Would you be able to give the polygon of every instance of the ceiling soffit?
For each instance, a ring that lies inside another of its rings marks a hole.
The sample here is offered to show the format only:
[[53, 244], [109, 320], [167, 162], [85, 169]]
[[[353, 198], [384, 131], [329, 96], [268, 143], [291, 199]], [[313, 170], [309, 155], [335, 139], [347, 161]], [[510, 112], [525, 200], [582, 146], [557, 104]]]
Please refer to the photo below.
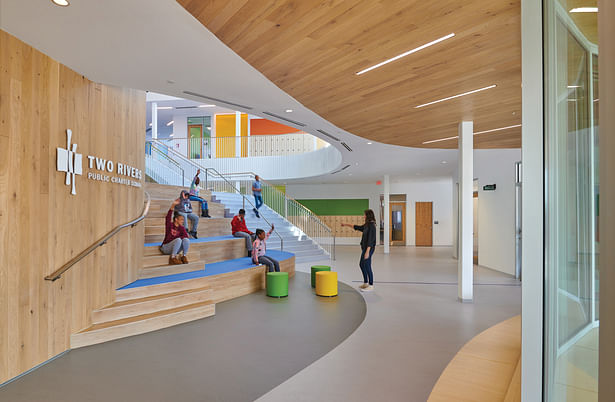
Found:
[[[223, 42], [270, 80], [304, 105], [340, 128], [365, 138], [396, 145], [437, 148], [457, 148], [456, 139], [426, 144], [422, 143], [457, 135], [458, 122], [473, 119], [475, 132], [521, 124], [521, 53], [519, 0], [446, 0], [430, 1], [396, 0], [381, 1], [245, 0], [177, 0], [180, 4]], [[515, 148], [521, 146], [521, 131], [518, 127], [475, 136], [475, 148]], [[359, 76], [356, 72], [451, 33], [455, 33], [455, 37]], [[415, 106], [488, 86], [494, 84], [495, 88], [421, 108]]]

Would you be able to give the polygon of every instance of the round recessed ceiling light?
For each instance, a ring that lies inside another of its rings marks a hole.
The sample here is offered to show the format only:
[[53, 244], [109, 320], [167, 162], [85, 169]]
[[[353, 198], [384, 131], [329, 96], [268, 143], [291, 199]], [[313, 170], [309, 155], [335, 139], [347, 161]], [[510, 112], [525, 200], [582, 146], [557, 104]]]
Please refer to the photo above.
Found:
[[51, 0], [53, 4], [64, 7], [69, 6], [70, 4], [68, 0]]
[[367, 142], [367, 145], [372, 145], [372, 142]]
[[449, 163], [445, 160], [441, 161], [441, 164], [445, 164]]
[[291, 109], [286, 109], [285, 111], [286, 113], [290, 113], [294, 111]]

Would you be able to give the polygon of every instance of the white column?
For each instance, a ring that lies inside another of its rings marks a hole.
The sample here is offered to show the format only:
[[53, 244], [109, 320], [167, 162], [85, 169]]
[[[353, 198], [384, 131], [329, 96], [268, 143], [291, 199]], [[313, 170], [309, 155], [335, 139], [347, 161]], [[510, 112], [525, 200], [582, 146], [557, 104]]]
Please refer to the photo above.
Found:
[[459, 198], [459, 247], [458, 270], [458, 299], [462, 302], [472, 302], [473, 296], [473, 121], [464, 121], [459, 124]]
[[543, 45], [542, 41], [543, 29], [542, 3], [534, 0], [521, 0], [522, 59], [522, 224], [522, 334], [521, 401], [526, 402], [540, 401], [543, 388], [543, 277], [544, 272], [543, 261], [543, 177], [544, 173], [543, 160]]
[[236, 139], [236, 157], [241, 157], [241, 112], [236, 111]]
[[390, 179], [389, 175], [384, 175], [384, 206], [383, 210], [384, 228], [384, 253], [389, 255], [390, 251], [390, 205]]
[[156, 102], [152, 102], [152, 109], [151, 113], [152, 119], [152, 138], [153, 140], [157, 140], [158, 136], [158, 127], [157, 122], [158, 124], [157, 108], [157, 104]]

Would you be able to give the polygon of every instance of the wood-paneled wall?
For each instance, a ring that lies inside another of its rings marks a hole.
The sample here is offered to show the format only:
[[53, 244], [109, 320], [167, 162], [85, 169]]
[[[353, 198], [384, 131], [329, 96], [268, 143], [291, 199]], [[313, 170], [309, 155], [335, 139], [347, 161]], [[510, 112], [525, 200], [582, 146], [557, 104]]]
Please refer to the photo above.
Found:
[[[91, 310], [113, 302], [114, 289], [136, 279], [143, 252], [143, 225], [124, 231], [95, 252], [74, 266], [59, 280], [50, 282], [43, 279], [114, 227], [139, 215], [143, 206], [143, 189], [119, 184], [88, 180], [88, 154], [144, 169], [145, 95], [141, 91], [111, 87], [94, 83], [8, 34], [0, 30], [0, 383], [10, 379], [69, 348], [70, 334], [89, 326]], [[77, 143], [77, 152], [83, 154], [83, 175], [76, 177], [76, 195], [70, 195], [70, 187], [65, 185], [65, 174], [56, 171], [56, 147], [66, 148], [66, 129], [73, 130], [72, 143]]]
[[325, 224], [331, 228], [333, 232], [336, 237], [362, 237], [362, 232], [357, 231], [352, 228], [346, 227], [341, 226], [342, 223], [347, 224], [358, 225], [362, 225], [365, 219], [363, 215], [358, 216], [318, 216]]

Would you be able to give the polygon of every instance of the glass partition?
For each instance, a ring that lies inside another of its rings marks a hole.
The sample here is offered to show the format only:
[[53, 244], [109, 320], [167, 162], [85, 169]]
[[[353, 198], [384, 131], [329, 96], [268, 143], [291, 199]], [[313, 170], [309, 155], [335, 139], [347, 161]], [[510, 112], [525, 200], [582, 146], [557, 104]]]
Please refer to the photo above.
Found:
[[545, 401], [597, 401], [598, 369], [598, 274], [597, 265], [599, 232], [597, 224], [599, 209], [598, 146], [597, 135], [598, 131], [597, 96], [598, 72], [597, 67], [598, 49], [596, 41], [597, 13], [579, 13], [574, 10], [581, 6], [592, 6], [592, 1], [566, 0], [545, 0], [545, 44], [545, 238]]

